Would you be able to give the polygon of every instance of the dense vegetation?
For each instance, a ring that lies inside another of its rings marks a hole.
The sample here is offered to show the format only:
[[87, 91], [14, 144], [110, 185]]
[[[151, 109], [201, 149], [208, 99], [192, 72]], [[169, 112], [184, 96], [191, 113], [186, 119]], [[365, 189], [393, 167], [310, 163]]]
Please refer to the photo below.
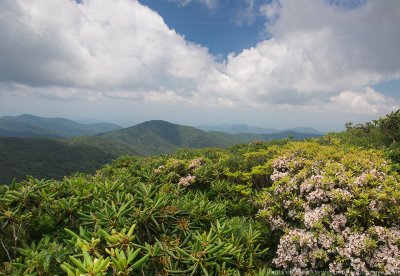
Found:
[[394, 165], [393, 169], [400, 173], [400, 165], [399, 167], [400, 159], [400, 109], [376, 120], [362, 124], [358, 124], [354, 125], [350, 122], [346, 124], [346, 131], [334, 133], [330, 133], [323, 138], [328, 141], [332, 138], [337, 138], [345, 145], [349, 145], [359, 147], [366, 149], [381, 149], [385, 154], [386, 158], [392, 161]]
[[123, 144], [117, 142], [113, 142], [97, 137], [75, 137], [67, 140], [61, 139], [37, 138], [22, 138], [0, 137], [0, 185], [9, 185], [13, 180], [20, 181], [26, 178], [26, 175], [30, 175], [36, 178], [61, 179], [65, 176], [75, 172], [93, 173], [99, 168], [124, 154], [137, 154], [134, 150]]
[[[0, 138], [0, 184], [10, 184], [14, 178], [18, 181], [24, 179], [26, 175], [31, 175], [36, 178], [52, 178], [59, 179], [74, 172], [94, 173], [97, 169], [122, 155], [132, 155], [147, 156], [173, 152], [180, 148], [195, 148], [214, 147], [225, 148], [240, 142], [248, 143], [254, 141], [271, 139], [270, 135], [265, 136], [251, 133], [231, 134], [220, 132], [207, 132], [191, 127], [174, 124], [163, 121], [150, 121], [132, 127], [115, 131], [110, 131], [94, 136], [77, 136], [67, 139], [60, 139], [4, 138]], [[90, 128], [84, 131], [84, 126], [69, 120], [56, 118], [49, 119], [27, 115], [22, 115], [18, 117], [6, 117], [0, 118], [0, 137], [2, 122], [13, 123], [14, 130], [18, 135], [22, 135], [27, 131], [31, 136], [35, 135], [48, 137], [50, 132], [59, 135], [70, 135], [94, 131]], [[296, 137], [303, 139], [316, 134], [306, 134], [298, 133]], [[98, 131], [102, 124], [89, 125], [96, 126]], [[292, 133], [285, 133], [283, 137], [288, 136]], [[24, 128], [18, 126], [22, 121]], [[280, 132], [277, 137], [282, 138]], [[103, 127], [113, 127], [106, 125]]]
[[225, 132], [211, 131], [203, 131], [193, 127], [179, 125], [160, 120], [154, 120], [139, 124], [135, 126], [115, 131], [111, 131], [103, 134], [99, 134], [99, 136], [110, 140], [126, 143], [135, 148], [135, 151], [145, 156], [168, 153], [171, 153], [180, 148], [197, 148], [212, 147], [225, 148], [233, 145], [237, 143], [249, 143], [253, 141], [267, 141], [275, 139], [280, 139], [292, 136], [296, 139], [304, 139], [312, 137], [321, 137], [321, 135], [313, 133], [300, 133], [292, 131], [287, 131], [270, 134], [264, 134], [244, 133], [230, 134]]
[[134, 148], [140, 154], [146, 156], [167, 153], [171, 153], [175, 151], [179, 148], [193, 148], [216, 147], [223, 148], [236, 142], [231, 140], [231, 139], [200, 130], [193, 127], [179, 125], [160, 120], [156, 120], [146, 122], [121, 130], [107, 132], [99, 135], [100, 137], [114, 141], [124, 142]]
[[[52, 275], [57, 274], [84, 275], [268, 275], [277, 270], [286, 270], [293, 274], [321, 273], [338, 274], [377, 272], [390, 275], [397, 273], [400, 266], [400, 186], [400, 176], [396, 173], [399, 124], [390, 124], [400, 114], [395, 112], [373, 123], [369, 123], [371, 130], [365, 132], [360, 125], [354, 127], [348, 124], [348, 130], [342, 133], [332, 133], [320, 139], [298, 142], [288, 139], [248, 144], [240, 144], [224, 149], [180, 150], [172, 154], [152, 157], [122, 157], [105, 166], [94, 175], [77, 174], [59, 181], [30, 179], [0, 188], [0, 258], [3, 263], [0, 273], [22, 275]], [[388, 124], [391, 136], [384, 129]]]

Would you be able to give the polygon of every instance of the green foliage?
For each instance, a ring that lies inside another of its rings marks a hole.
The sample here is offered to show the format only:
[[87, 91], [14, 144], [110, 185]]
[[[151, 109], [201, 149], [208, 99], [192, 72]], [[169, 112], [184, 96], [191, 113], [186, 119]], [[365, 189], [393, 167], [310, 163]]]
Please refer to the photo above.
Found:
[[174, 152], [179, 148], [195, 148], [214, 147], [223, 148], [235, 144], [235, 141], [229, 138], [207, 132], [191, 127], [174, 124], [163, 121], [150, 121], [121, 130], [108, 132], [101, 135], [101, 137], [109, 140], [122, 142], [130, 145], [138, 153], [145, 156], [170, 153]]
[[[298, 142], [289, 139], [235, 145], [224, 150], [207, 148], [195, 150], [183, 149], [171, 154], [152, 157], [123, 156], [97, 171], [95, 175], [75, 174], [60, 180], [38, 180], [32, 177], [0, 188], [0, 274], [11, 275], [258, 275], [279, 275], [279, 268], [294, 274], [322, 271], [345, 274], [374, 271], [391, 275], [400, 264], [400, 207], [400, 179], [395, 166], [386, 159], [389, 153], [393, 161], [399, 159], [399, 151], [390, 144], [384, 151], [377, 149], [354, 147], [332, 134], [320, 139]], [[378, 130], [370, 126], [370, 133]], [[353, 136], [347, 132], [344, 137]]]
[[[146, 156], [158, 154], [169, 154], [181, 148], [199, 148], [210, 147], [225, 148], [239, 142], [247, 142], [266, 139], [262, 136], [249, 133], [233, 135], [225, 133], [207, 132], [191, 127], [183, 126], [161, 121], [151, 121], [132, 127], [115, 131], [111, 131], [93, 136], [76, 136], [68, 139], [22, 138], [0, 137], [0, 184], [9, 185], [13, 180], [22, 181], [28, 174], [36, 178], [52, 178], [59, 179], [74, 172], [91, 173], [103, 165], [122, 155], [135, 155]], [[58, 138], [74, 136], [80, 134], [90, 134], [76, 128], [83, 128], [80, 124], [62, 119], [31, 118], [31, 116], [22, 116], [18, 120], [27, 121], [28, 131], [39, 131], [35, 134], [26, 137], [41, 137], [41, 133], [46, 137]], [[105, 131], [117, 127], [110, 125], [96, 124], [95, 127]], [[2, 120], [10, 123], [14, 122], [16, 118], [0, 119], [0, 129]], [[39, 126], [47, 126], [52, 130], [48, 133]], [[15, 136], [11, 131], [8, 136]]]
[[[400, 230], [397, 226], [400, 218], [400, 210], [396, 203], [400, 201], [399, 185], [400, 177], [392, 171], [381, 151], [359, 149], [339, 146], [323, 146], [316, 142], [304, 142], [302, 143], [289, 143], [279, 152], [279, 156], [268, 163], [273, 171], [271, 177], [272, 185], [265, 189], [265, 193], [259, 194], [257, 201], [262, 207], [258, 217], [269, 223], [271, 228], [282, 233], [274, 262], [278, 267], [312, 271], [328, 270], [332, 273], [341, 273], [345, 271], [360, 270], [364, 273], [369, 271], [392, 272], [399, 263], [399, 248], [396, 240]], [[378, 253], [389, 249], [385, 246], [392, 248], [384, 256], [397, 259], [390, 264], [384, 263]], [[385, 235], [370, 236], [371, 230], [385, 233], [386, 229], [391, 229], [393, 236]]]
[[[81, 274], [100, 275], [110, 273], [121, 275], [130, 275], [138, 272], [147, 274], [162, 274], [168, 271], [185, 271], [191, 274], [244, 272], [249, 273], [267, 264], [265, 257], [268, 251], [268, 231], [263, 224], [255, 221], [257, 209], [231, 179], [226, 161], [233, 154], [246, 161], [247, 156], [218, 149], [182, 150], [167, 156], [142, 158], [125, 156], [106, 166], [93, 176], [77, 174], [60, 180], [39, 181], [33, 178], [1, 188], [0, 228], [2, 239], [1, 259], [4, 263], [1, 271], [7, 275], [21, 271], [42, 275], [62, 274], [75, 275]], [[189, 176], [194, 177], [193, 181], [183, 181]], [[256, 164], [263, 162], [265, 155]], [[25, 244], [30, 244], [30, 250]]]
[[384, 118], [380, 118], [371, 122], [367, 122], [364, 124], [359, 124], [353, 125], [352, 123], [348, 123], [345, 125], [346, 131], [335, 133], [330, 133], [319, 140], [321, 144], [330, 145], [338, 143], [345, 147], [354, 146], [361, 147], [365, 149], [375, 149], [384, 150], [386, 158], [392, 161], [393, 170], [400, 172], [400, 144], [399, 140], [400, 136], [400, 109], [387, 114]]
[[87, 173], [93, 173], [103, 165], [124, 154], [134, 154], [136, 153], [127, 146], [117, 142], [113, 142], [97, 137], [75, 137], [68, 140], [58, 139], [34, 138], [22, 138], [0, 137], [0, 184], [10, 185], [14, 178], [18, 181], [25, 179], [27, 174], [37, 178], [54, 178], [58, 179], [76, 172]]
[[385, 118], [381, 118], [377, 120], [374, 120], [374, 123], [388, 136], [392, 139], [392, 143], [394, 144], [398, 142], [400, 137], [400, 108], [399, 110], [392, 112], [391, 113], [386, 115]]

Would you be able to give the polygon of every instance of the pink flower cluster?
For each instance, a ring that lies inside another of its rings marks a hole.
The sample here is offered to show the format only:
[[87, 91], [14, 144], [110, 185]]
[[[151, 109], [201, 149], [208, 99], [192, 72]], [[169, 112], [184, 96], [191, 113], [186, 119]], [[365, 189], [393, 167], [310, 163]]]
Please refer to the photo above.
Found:
[[[388, 174], [387, 164], [370, 152], [363, 152], [364, 156], [360, 157], [358, 153], [354, 154], [331, 152], [323, 156], [315, 156], [305, 154], [300, 149], [278, 158], [272, 164], [273, 171], [271, 178], [274, 184], [263, 198], [261, 214], [268, 218], [272, 230], [286, 230], [286, 234], [281, 237], [278, 247], [277, 256], [273, 261], [278, 268], [290, 269], [291, 274], [301, 275], [328, 269], [330, 273], [344, 275], [369, 275], [374, 271], [389, 275], [400, 273], [400, 235], [399, 220], [390, 214], [386, 209], [399, 203], [399, 196], [396, 190], [400, 186], [397, 178]], [[308, 143], [313, 147], [321, 147], [312, 152], [322, 152], [324, 146]]]
[[372, 227], [371, 232], [377, 236], [378, 242], [378, 247], [374, 250], [373, 255], [366, 256], [366, 261], [369, 265], [374, 267], [385, 266], [385, 273], [392, 275], [398, 274], [400, 271], [400, 253], [399, 249], [400, 235], [400, 231], [397, 227], [393, 227], [389, 229], [383, 227], [377, 226], [373, 228]]
[[307, 209], [304, 214], [304, 224], [307, 229], [312, 229], [314, 226], [314, 224], [329, 216], [332, 212], [330, 205], [325, 204], [320, 207], [314, 209], [308, 208]]
[[[291, 229], [288, 234], [282, 237], [279, 244], [277, 249], [277, 253], [278, 257], [273, 260], [273, 262], [277, 267], [281, 267], [285, 269], [296, 269], [303, 271], [310, 268], [310, 264], [312, 269], [316, 269], [318, 268], [316, 259], [311, 257], [313, 252], [319, 250], [317, 238], [310, 232], [303, 229]], [[290, 271], [294, 274], [299, 274], [295, 271]]]
[[278, 217], [273, 217], [270, 219], [271, 227], [272, 230], [279, 230], [277, 229], [283, 230], [288, 227], [288, 225], [281, 217], [277, 216]]
[[161, 171], [165, 169], [165, 166], [159, 166], [158, 168], [153, 170], [154, 173], [157, 174], [161, 172]]
[[188, 186], [196, 180], [196, 176], [189, 175], [186, 177], [181, 177], [179, 182], [178, 185]]
[[317, 189], [312, 192], [311, 192], [306, 196], [307, 200], [311, 203], [318, 204], [323, 202], [327, 202], [329, 200], [328, 195], [325, 191], [319, 188], [317, 188]]
[[276, 182], [280, 180], [289, 174], [287, 173], [289, 172], [281, 172], [275, 169], [273, 174], [270, 176], [272, 177], [270, 177], [273, 182]]
[[201, 169], [201, 168], [205, 161], [204, 158], [197, 158], [199, 159], [195, 159], [191, 160], [191, 162], [188, 167], [190, 168], [188, 169], [190, 169], [194, 168], [193, 169], [197, 170]]
[[[375, 227], [361, 233], [354, 232], [347, 228], [339, 234], [331, 234], [333, 233], [322, 234], [314, 233], [304, 229], [300, 229], [296, 228], [289, 231], [288, 234], [282, 237], [278, 246], [277, 253], [278, 257], [273, 260], [274, 265], [286, 269], [290, 269], [292, 275], [307, 275], [314, 272], [323, 270], [328, 261], [329, 272], [335, 275], [375, 275], [380, 268], [384, 268], [382, 275], [394, 275], [400, 271], [399, 247], [400, 229], [387, 229], [383, 227]], [[368, 245], [368, 241], [372, 236], [371, 232], [376, 232], [378, 237], [378, 244], [376, 248]], [[339, 256], [334, 259], [333, 256]]]

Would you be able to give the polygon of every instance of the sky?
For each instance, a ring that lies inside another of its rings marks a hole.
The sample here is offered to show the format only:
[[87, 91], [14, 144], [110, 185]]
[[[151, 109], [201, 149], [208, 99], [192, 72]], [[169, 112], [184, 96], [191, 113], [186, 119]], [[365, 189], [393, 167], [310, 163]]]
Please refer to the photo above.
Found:
[[282, 129], [299, 126], [309, 126], [324, 131], [342, 130], [346, 122], [360, 123], [379, 118], [400, 108], [400, 94], [400, 1], [394, 0], [107, 0], [0, 0], [0, 116], [14, 116], [27, 113], [45, 117], [61, 117], [88, 122], [105, 121], [127, 126], [154, 119], [160, 119], [187, 125], [245, 124]]

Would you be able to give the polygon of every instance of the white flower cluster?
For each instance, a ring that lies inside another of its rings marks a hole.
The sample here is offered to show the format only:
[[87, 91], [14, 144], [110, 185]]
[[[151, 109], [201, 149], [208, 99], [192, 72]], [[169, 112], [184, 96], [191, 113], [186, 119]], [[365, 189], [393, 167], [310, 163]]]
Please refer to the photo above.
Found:
[[161, 166], [163, 165], [160, 166], [156, 169], [153, 170], [154, 173], [157, 174], [161, 172], [161, 171], [165, 169], [165, 166]]
[[398, 179], [387, 174], [387, 164], [381, 160], [372, 162], [362, 158], [357, 154], [340, 156], [332, 153], [336, 157], [331, 159], [329, 155], [315, 158], [311, 156], [305, 158], [299, 150], [276, 159], [272, 164], [273, 173], [270, 178], [274, 182], [269, 196], [265, 197], [260, 213], [264, 213], [268, 219], [272, 230], [286, 230], [286, 234], [281, 237], [278, 247], [277, 256], [273, 261], [277, 267], [288, 269], [292, 275], [301, 275], [328, 269], [330, 273], [341, 275], [370, 275], [376, 272], [387, 275], [392, 275], [400, 272], [400, 230], [398, 217], [390, 216], [386, 209], [399, 203], [399, 198], [394, 189], [387, 186], [400, 187]]
[[277, 216], [278, 217], [272, 217], [270, 222], [271, 224], [271, 228], [272, 230], [276, 230], [280, 229], [282, 230], [289, 226], [288, 225], [281, 217]]
[[188, 169], [190, 169], [194, 168], [193, 169], [197, 170], [201, 169], [203, 164], [204, 164], [205, 161], [204, 158], [197, 158], [199, 159], [195, 159], [191, 160], [191, 162], [188, 167], [190, 168]]
[[270, 176], [272, 177], [270, 177], [273, 182], [276, 182], [282, 179], [289, 174], [287, 173], [289, 172], [281, 172], [275, 169], [273, 174]]
[[315, 226], [313, 225], [318, 222], [327, 217], [332, 211], [330, 207], [330, 205], [325, 204], [320, 207], [314, 209], [308, 208], [308, 209], [304, 214], [304, 224], [307, 229], [311, 229]]
[[189, 175], [186, 177], [181, 177], [179, 182], [178, 185], [188, 186], [196, 180], [196, 176]]
[[[281, 267], [285, 269], [295, 269], [302, 271], [306, 270], [311, 264], [311, 268], [316, 269], [316, 259], [312, 258], [312, 252], [319, 250], [317, 238], [310, 232], [303, 229], [291, 229], [288, 234], [282, 237], [279, 244], [277, 249], [277, 253], [278, 257], [273, 260], [273, 262], [277, 267]], [[294, 274], [298, 274], [295, 270], [290, 272]], [[301, 248], [301, 252], [299, 255], [299, 248]], [[310, 262], [311, 258], [314, 261]]]
[[318, 188], [315, 191], [311, 192], [306, 196], [307, 200], [311, 203], [318, 203], [327, 202], [328, 200], [328, 194], [323, 191], [322, 189]]
[[373, 267], [378, 267], [384, 265], [386, 274], [391, 275], [399, 274], [400, 270], [400, 253], [399, 249], [400, 235], [400, 230], [395, 227], [389, 229], [379, 226], [377, 226], [370, 230], [373, 230], [370, 232], [376, 232], [378, 239], [378, 247], [374, 251], [374, 255], [367, 256], [366, 260], [369, 265]]
[[332, 221], [330, 224], [330, 228], [334, 230], [336, 232], [340, 232], [345, 226], [347, 222], [347, 217], [343, 214], [339, 214], [337, 215], [333, 215], [332, 217]]

